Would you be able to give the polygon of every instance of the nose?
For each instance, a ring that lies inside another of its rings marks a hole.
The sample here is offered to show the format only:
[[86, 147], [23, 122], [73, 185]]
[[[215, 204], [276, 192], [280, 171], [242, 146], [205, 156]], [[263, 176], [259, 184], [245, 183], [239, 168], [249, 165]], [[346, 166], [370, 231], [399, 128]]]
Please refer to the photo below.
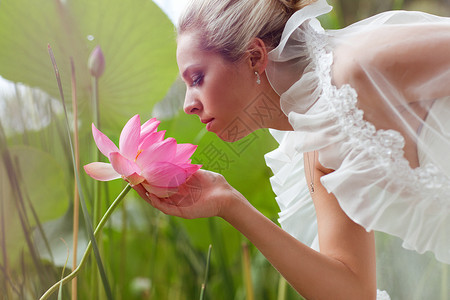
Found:
[[188, 91], [187, 91], [185, 96], [184, 105], [183, 109], [186, 114], [197, 114], [202, 110], [202, 106], [201, 102]]

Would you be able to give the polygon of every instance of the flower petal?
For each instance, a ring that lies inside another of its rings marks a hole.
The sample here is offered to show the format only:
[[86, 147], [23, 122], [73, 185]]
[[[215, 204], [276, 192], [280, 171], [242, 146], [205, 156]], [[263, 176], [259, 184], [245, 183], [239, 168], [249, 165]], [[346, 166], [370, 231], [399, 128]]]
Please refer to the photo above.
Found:
[[164, 187], [160, 187], [154, 186], [144, 183], [142, 183], [142, 186], [150, 193], [155, 195], [160, 198], [164, 198], [169, 197], [174, 194], [178, 192], [178, 188], [176, 187], [170, 188]]
[[167, 140], [156, 143], [149, 147], [143, 150], [136, 160], [136, 163], [144, 170], [151, 167], [153, 163], [157, 162], [172, 161], [176, 153], [177, 145], [176, 140], [172, 138], [165, 139]]
[[114, 152], [110, 154], [110, 159], [112, 166], [116, 172], [126, 177], [130, 176], [134, 173], [140, 173], [140, 169], [135, 162], [129, 160], [118, 152]]
[[126, 181], [130, 183], [132, 185], [136, 185], [141, 183], [145, 181], [145, 178], [136, 173], [134, 173], [129, 176], [126, 177]]
[[141, 141], [149, 134], [156, 132], [158, 125], [159, 127], [160, 122], [156, 118], [152, 118], [146, 122], [141, 126]]
[[84, 166], [84, 169], [87, 174], [93, 178], [97, 180], [103, 181], [107, 181], [115, 179], [121, 178], [121, 175], [116, 172], [113, 168], [111, 164], [107, 163], [99, 162], [94, 162]]
[[140, 119], [139, 115], [135, 115], [130, 119], [124, 127], [121, 133], [119, 143], [120, 153], [128, 159], [134, 161], [136, 157], [138, 149], [140, 138], [140, 134], [141, 128], [140, 123]]
[[152, 165], [152, 168], [143, 171], [143, 175], [148, 183], [148, 184], [159, 187], [176, 187], [184, 183], [188, 177], [187, 171], [183, 168], [174, 164], [167, 162], [159, 162]]
[[178, 144], [177, 147], [177, 151], [175, 156], [173, 160], [173, 162], [178, 164], [181, 163], [186, 163], [190, 158], [197, 148], [197, 146], [196, 145], [188, 144]]
[[184, 169], [187, 173], [187, 177], [189, 177], [197, 171], [203, 166], [201, 165], [195, 164], [191, 164], [189, 163], [187, 164], [181, 164], [177, 165]]
[[117, 147], [109, 138], [96, 128], [94, 124], [92, 124], [92, 131], [94, 140], [97, 146], [101, 153], [102, 153], [107, 157], [109, 158], [109, 154], [112, 152], [117, 152], [119, 151]]
[[164, 140], [165, 131], [158, 131], [160, 132], [155, 132], [148, 135], [142, 140], [141, 138], [141, 143], [138, 148], [143, 150], [148, 148], [154, 144], [160, 142]]

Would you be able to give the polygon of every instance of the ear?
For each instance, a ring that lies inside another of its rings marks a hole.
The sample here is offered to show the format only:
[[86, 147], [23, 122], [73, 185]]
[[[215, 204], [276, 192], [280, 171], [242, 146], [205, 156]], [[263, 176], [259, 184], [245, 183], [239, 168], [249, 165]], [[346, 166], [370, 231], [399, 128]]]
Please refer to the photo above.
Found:
[[251, 42], [249, 46], [247, 51], [248, 53], [248, 62], [249, 66], [252, 70], [256, 71], [261, 74], [265, 71], [268, 61], [268, 53], [267, 48], [264, 42], [264, 41], [259, 38], [254, 38]]

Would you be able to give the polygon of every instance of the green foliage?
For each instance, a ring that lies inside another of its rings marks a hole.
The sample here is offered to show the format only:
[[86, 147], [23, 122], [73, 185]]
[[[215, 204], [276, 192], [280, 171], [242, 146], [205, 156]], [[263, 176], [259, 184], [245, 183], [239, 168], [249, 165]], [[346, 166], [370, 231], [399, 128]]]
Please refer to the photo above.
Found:
[[[20, 146], [15, 147], [10, 147], [8, 151], [13, 163], [12, 169], [6, 164], [4, 160], [0, 163], [1, 204], [4, 224], [7, 229], [6, 233], [6, 248], [11, 266], [17, 266], [21, 249], [25, 247], [25, 235], [30, 233], [24, 231], [21, 221], [22, 217], [27, 224], [27, 228], [35, 227], [40, 222], [45, 222], [58, 217], [66, 211], [69, 203], [66, 191], [64, 187], [66, 182], [60, 165], [53, 157], [46, 153], [36, 149]], [[20, 183], [17, 190], [13, 182], [16, 178]], [[37, 221], [34, 217], [33, 213], [40, 217]]]
[[99, 83], [99, 92], [101, 96], [100, 111], [103, 127], [118, 130], [131, 115], [138, 113], [144, 116], [148, 116], [153, 105], [163, 97], [177, 74], [175, 55], [175, 42], [173, 26], [167, 18], [152, 1], [142, 0], [121, 1], [117, 0], [76, 1], [18, 0], [1, 1], [0, 9], [0, 76], [15, 82], [21, 82], [33, 87], [38, 87], [59, 100], [59, 95], [47, 51], [47, 43], [52, 46], [61, 74], [66, 99], [71, 99], [70, 66], [70, 58], [73, 57], [77, 78], [77, 91], [80, 114], [84, 119], [84, 128], [89, 129], [92, 118], [91, 93], [91, 81], [87, 67], [88, 56], [95, 46], [101, 45], [106, 61], [106, 70]]

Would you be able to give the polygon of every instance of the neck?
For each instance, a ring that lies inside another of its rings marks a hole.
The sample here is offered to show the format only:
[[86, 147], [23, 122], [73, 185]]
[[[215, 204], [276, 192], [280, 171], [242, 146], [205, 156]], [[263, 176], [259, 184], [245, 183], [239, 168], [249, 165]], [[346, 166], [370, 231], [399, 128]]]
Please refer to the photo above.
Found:
[[281, 108], [280, 100], [280, 96], [277, 94], [268, 81], [265, 77], [261, 85], [260, 93], [252, 109], [260, 121], [259, 128], [269, 128], [287, 131], [294, 130], [289, 122], [288, 117], [284, 113]]

